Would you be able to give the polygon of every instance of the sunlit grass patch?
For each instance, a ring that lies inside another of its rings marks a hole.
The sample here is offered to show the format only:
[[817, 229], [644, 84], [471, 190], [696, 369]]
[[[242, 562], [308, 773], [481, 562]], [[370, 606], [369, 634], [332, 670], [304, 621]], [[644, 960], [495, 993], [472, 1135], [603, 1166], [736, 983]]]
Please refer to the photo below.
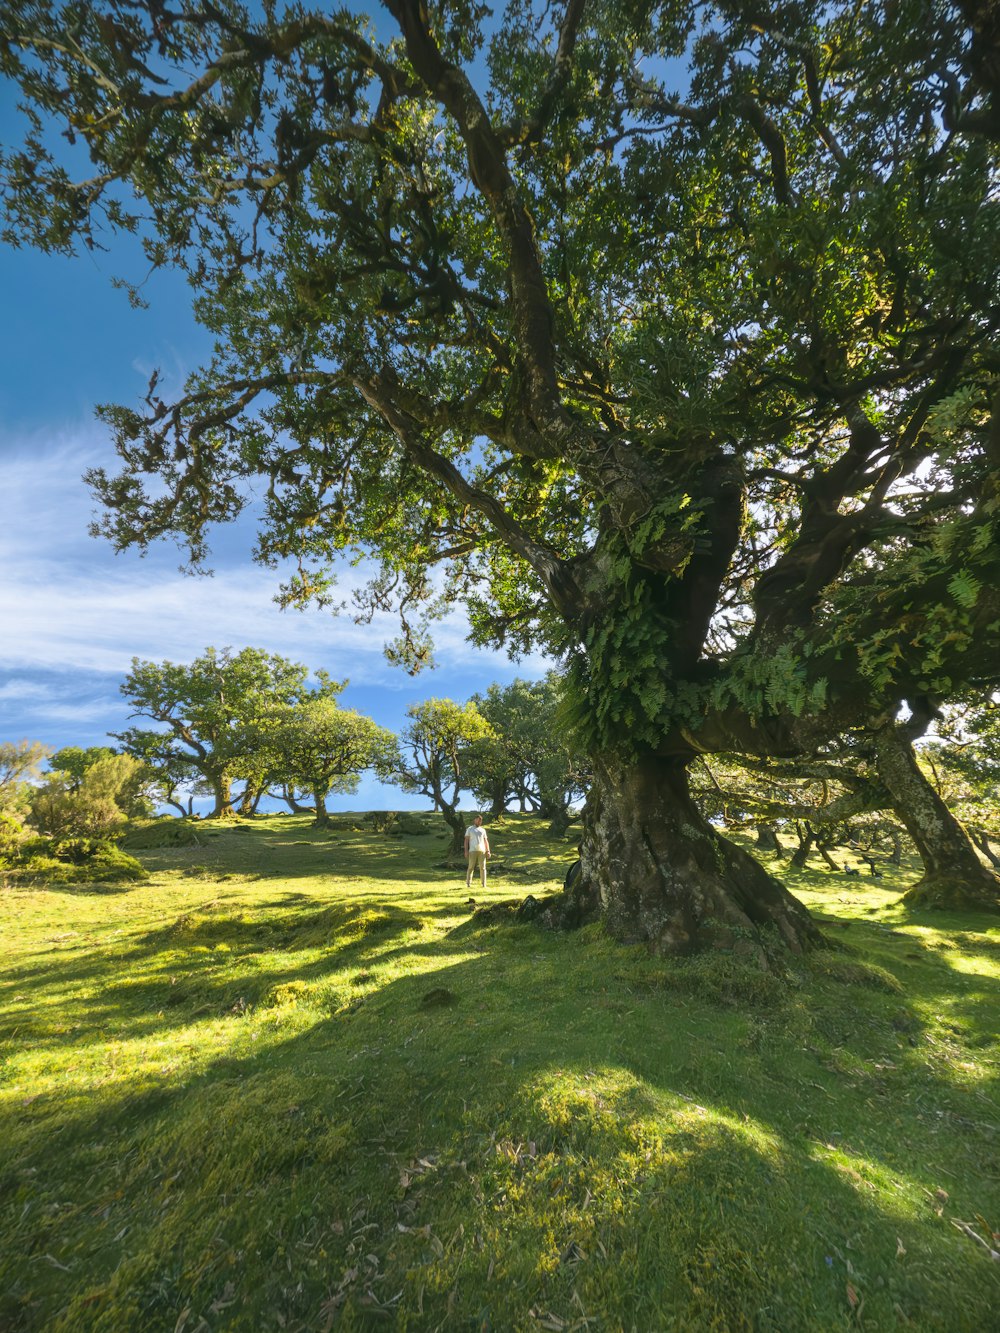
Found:
[[[371, 1327], [581, 1328], [826, 1330], [858, 1327], [851, 1286], [870, 1328], [905, 1326], [982, 1333], [999, 1299], [997, 1266], [956, 1223], [997, 1225], [998, 1183], [984, 1167], [996, 1151], [997, 949], [990, 922], [904, 914], [830, 878], [802, 877], [836, 947], [765, 971], [750, 953], [727, 949], [672, 963], [614, 943], [596, 926], [566, 937], [475, 922], [461, 872], [435, 870], [443, 841], [435, 830], [393, 837], [339, 816], [330, 837], [282, 815], [245, 827], [198, 825], [202, 847], [150, 848], [151, 880], [119, 897], [23, 888], [0, 897], [5, 952], [0, 970], [0, 1328], [15, 1330], [225, 1329]], [[490, 831], [498, 857], [525, 874], [491, 878], [486, 904], [559, 884], [574, 848], [514, 816]]]

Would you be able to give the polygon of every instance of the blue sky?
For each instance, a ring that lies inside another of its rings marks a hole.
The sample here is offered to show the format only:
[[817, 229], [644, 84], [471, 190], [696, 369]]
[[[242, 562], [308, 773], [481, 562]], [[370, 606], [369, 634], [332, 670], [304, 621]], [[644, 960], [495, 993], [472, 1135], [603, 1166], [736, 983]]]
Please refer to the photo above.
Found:
[[[36, 739], [54, 747], [105, 743], [107, 732], [124, 726], [128, 709], [117, 689], [133, 657], [187, 661], [209, 646], [257, 646], [351, 680], [341, 702], [399, 731], [409, 704], [433, 695], [464, 699], [493, 682], [541, 675], [547, 665], [540, 659], [517, 664], [468, 645], [460, 612], [439, 627], [437, 669], [412, 678], [385, 663], [381, 645], [398, 631], [390, 617], [365, 628], [324, 611], [282, 612], [272, 601], [280, 577], [251, 561], [252, 531], [240, 526], [220, 532], [214, 555], [214, 578], [191, 578], [179, 573], [180, 554], [166, 543], [145, 556], [115, 552], [86, 533], [94, 504], [80, 478], [86, 467], [116, 462], [107, 432], [92, 416], [96, 402], [137, 403], [155, 366], [162, 370], [161, 393], [177, 387], [205, 354], [209, 341], [190, 316], [187, 287], [176, 275], [158, 274], [144, 288], [150, 308], [135, 311], [110, 281], [118, 274], [134, 280], [146, 271], [140, 254], [125, 240], [107, 252], [68, 259], [0, 246], [0, 571], [0, 740]], [[400, 807], [420, 803], [366, 779], [356, 797], [340, 798], [340, 808]], [[0, 138], [7, 142], [19, 131], [9, 95], [0, 95]], [[347, 570], [341, 586], [348, 591], [355, 572]]]

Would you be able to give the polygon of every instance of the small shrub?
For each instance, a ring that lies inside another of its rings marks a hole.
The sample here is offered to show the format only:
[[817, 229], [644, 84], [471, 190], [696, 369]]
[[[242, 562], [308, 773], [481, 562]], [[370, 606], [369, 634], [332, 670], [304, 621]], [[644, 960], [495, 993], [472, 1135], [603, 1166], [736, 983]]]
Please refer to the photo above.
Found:
[[98, 850], [108, 845], [105, 840], [83, 836], [57, 839], [53, 841], [52, 848], [53, 855], [59, 860], [75, 866], [79, 866], [84, 864], [94, 857]]
[[423, 820], [415, 816], [403, 815], [399, 817], [396, 828], [401, 835], [408, 836], [420, 836], [424, 834], [428, 831]]
[[138, 860], [114, 844], [106, 844], [97, 848], [89, 859], [79, 868], [78, 877], [89, 881], [102, 882], [134, 882], [148, 879], [148, 873]]
[[0, 866], [8, 865], [17, 858], [20, 846], [24, 840], [24, 828], [20, 820], [11, 814], [0, 813]]
[[367, 817], [368, 825], [374, 833], [390, 833], [397, 819], [397, 813], [393, 811], [373, 811]]

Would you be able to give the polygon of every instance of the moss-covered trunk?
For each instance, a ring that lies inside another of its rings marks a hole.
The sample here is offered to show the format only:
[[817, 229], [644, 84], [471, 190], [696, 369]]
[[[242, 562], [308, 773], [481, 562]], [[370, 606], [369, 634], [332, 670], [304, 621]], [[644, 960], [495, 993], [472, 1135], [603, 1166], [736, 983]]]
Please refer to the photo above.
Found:
[[228, 776], [223, 773], [206, 773], [211, 786], [214, 800], [214, 806], [209, 818], [236, 818], [236, 811], [232, 803], [231, 782]]
[[441, 811], [450, 831], [450, 842], [445, 858], [447, 864], [461, 864], [464, 860], [464, 841], [466, 824], [462, 814], [455, 808], [446, 803], [440, 802]]
[[645, 943], [661, 953], [687, 952], [710, 946], [732, 946], [741, 937], [762, 941], [761, 928], [772, 927], [795, 953], [822, 940], [806, 909], [746, 851], [720, 836], [701, 814], [689, 794], [686, 762], [646, 755], [631, 761], [605, 755], [594, 761], [594, 778], [587, 806], [581, 855], [583, 880], [599, 901], [601, 913], [612, 933], [625, 940]]
[[327, 827], [331, 825], [331, 819], [325, 803], [328, 788], [314, 787], [313, 791], [315, 816], [313, 827]]
[[905, 893], [904, 901], [914, 906], [966, 909], [1000, 908], [1000, 879], [980, 861], [970, 837], [920, 769], [911, 742], [903, 730], [891, 722], [874, 735], [876, 762], [880, 778], [891, 796], [895, 810], [913, 840], [923, 865], [924, 876]]

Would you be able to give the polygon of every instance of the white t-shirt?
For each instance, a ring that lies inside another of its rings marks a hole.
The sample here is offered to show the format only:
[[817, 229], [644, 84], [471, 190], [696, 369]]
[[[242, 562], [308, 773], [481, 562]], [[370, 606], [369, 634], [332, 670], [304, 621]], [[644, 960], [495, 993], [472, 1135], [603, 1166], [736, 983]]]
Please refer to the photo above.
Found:
[[485, 851], [487, 846], [487, 833], [484, 826], [472, 824], [466, 830], [466, 837], [469, 842], [469, 849], [470, 853], [478, 851]]

